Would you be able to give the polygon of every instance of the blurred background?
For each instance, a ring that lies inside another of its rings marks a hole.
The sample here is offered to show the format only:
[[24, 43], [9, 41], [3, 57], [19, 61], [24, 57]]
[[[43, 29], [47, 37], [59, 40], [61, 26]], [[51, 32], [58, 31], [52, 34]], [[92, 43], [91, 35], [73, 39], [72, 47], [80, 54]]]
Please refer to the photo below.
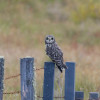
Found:
[[[62, 50], [64, 54], [64, 61], [72, 61], [76, 62], [76, 91], [84, 91], [85, 93], [85, 100], [89, 99], [88, 98], [88, 92], [100, 92], [100, 0], [0, 0], [0, 55], [5, 57], [5, 78], [10, 76], [15, 75], [20, 73], [20, 58], [28, 56], [31, 56], [35, 58], [35, 68], [39, 68], [43, 67], [45, 61], [50, 61], [50, 59], [46, 56], [45, 51], [45, 46], [44, 41], [45, 37], [47, 34], [51, 34], [55, 36], [57, 42]], [[64, 96], [64, 73], [62, 74], [61, 75], [57, 68], [55, 74], [56, 77], [55, 80], [55, 90], [54, 95], [57, 96]], [[18, 77], [8, 80], [4, 80], [5, 85], [4, 86], [4, 92], [10, 92], [20, 90], [20, 77]], [[42, 84], [43, 86], [43, 70], [41, 70], [36, 72], [37, 90], [37, 95], [43, 96]], [[17, 95], [4, 95], [4, 100], [21, 100], [19, 94], [15, 94]], [[39, 98], [36, 100], [40, 100]], [[61, 100], [63, 99], [59, 99], [57, 100]]]

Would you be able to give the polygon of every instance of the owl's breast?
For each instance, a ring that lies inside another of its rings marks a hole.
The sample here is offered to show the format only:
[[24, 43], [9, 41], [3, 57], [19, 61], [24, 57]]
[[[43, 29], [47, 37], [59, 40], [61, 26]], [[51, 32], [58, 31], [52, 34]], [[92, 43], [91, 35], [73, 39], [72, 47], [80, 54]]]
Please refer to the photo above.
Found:
[[54, 46], [51, 44], [46, 44], [46, 51], [48, 55], [53, 55], [55, 50], [54, 51]]
[[52, 46], [52, 44], [46, 44], [46, 47], [50, 49]]

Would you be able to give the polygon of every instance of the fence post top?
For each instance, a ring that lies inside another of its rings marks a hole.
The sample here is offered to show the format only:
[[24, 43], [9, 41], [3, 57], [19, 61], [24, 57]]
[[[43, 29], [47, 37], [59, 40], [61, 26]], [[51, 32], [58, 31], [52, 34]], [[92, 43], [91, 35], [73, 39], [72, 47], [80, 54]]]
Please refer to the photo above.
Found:
[[[44, 62], [44, 68], [48, 68], [49, 67], [49, 68], [53, 68], [55, 65], [55, 63], [51, 62]], [[52, 66], [53, 67], [51, 67], [51, 66]], [[47, 67], [47, 66], [48, 66], [48, 67]]]
[[75, 91], [75, 98], [78, 99], [82, 99], [83, 100], [84, 96], [84, 92], [82, 91]]
[[24, 59], [33, 59], [34, 61], [34, 57], [26, 56], [28, 57], [20, 58], [21, 60]]
[[97, 92], [89, 92], [89, 94], [100, 94]]
[[43, 62], [46, 64], [56, 64], [53, 62]]
[[4, 59], [4, 56], [0, 56], [0, 59]]
[[94, 99], [92, 100], [97, 99], [99, 98], [99, 93], [97, 92], [89, 92], [89, 99]]
[[77, 64], [75, 62], [67, 61], [67, 62], [64, 63], [68, 64]]

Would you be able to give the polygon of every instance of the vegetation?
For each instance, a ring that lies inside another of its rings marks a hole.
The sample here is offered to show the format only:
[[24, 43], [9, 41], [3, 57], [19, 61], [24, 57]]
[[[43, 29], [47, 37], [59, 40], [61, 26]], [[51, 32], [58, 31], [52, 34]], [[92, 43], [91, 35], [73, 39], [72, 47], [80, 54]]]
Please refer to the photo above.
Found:
[[[5, 78], [12, 75], [18, 74], [20, 71], [19, 62], [21, 57], [30, 56], [34, 57], [35, 59], [35, 64], [36, 68], [38, 68], [43, 67], [43, 63], [50, 60], [45, 54], [45, 50], [44, 41], [45, 35], [49, 34], [53, 34], [56, 38], [56, 40], [62, 49], [64, 53], [64, 57], [65, 61], [75, 61], [76, 63], [76, 90], [80, 90], [85, 92], [85, 98], [88, 99], [88, 92], [95, 91], [99, 91], [100, 93], [100, 80], [99, 76], [100, 70], [100, 19], [100, 1], [98, 0], [64, 0], [47, 0], [49, 1], [43, 0], [45, 1], [37, 0], [1, 0], [0, 3], [0, 53], [2, 57], [2, 54], [5, 58]], [[64, 73], [60, 74], [58, 70], [56, 68], [55, 91], [55, 96], [63, 96], [64, 94]], [[18, 90], [20, 89], [20, 80], [21, 79], [17, 78], [16, 79], [12, 79], [4, 81], [5, 83], [5, 87], [4, 92], [9, 91], [7, 92]], [[41, 71], [37, 71], [37, 88], [39, 88], [40, 89], [36, 91], [38, 95], [42, 95], [43, 75], [43, 70]], [[20, 100], [20, 99], [19, 95], [7, 96], [9, 95], [4, 95], [4, 100]], [[58, 81], [61, 80], [61, 82]], [[18, 83], [17, 85], [15, 84]]]

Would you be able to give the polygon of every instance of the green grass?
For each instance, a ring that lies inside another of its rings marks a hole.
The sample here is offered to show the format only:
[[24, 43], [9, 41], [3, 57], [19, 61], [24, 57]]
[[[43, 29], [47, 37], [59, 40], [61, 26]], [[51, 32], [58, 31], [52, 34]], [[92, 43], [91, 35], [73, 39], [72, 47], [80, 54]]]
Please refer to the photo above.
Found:
[[[44, 39], [47, 34], [51, 34], [55, 36], [57, 42], [63, 50], [64, 54], [65, 61], [74, 61], [77, 63], [76, 74], [76, 90], [80, 90], [85, 91], [85, 97], [87, 100], [88, 96], [88, 92], [95, 91], [99, 91], [100, 93], [100, 81], [98, 76], [100, 76], [99, 72], [100, 68], [99, 69], [100, 63], [99, 64], [100, 58], [100, 46], [99, 48], [100, 42], [100, 1], [98, 0], [87, 0], [89, 1], [83, 0], [62, 0], [64, 1], [58, 0], [53, 1], [55, 0], [44, 1], [38, 0], [39, 1], [27, 0], [1, 0], [0, 3], [0, 54], [4, 56], [5, 56], [6, 61], [5, 62], [5, 77], [13, 75], [19, 73], [20, 69], [19, 64], [19, 60], [21, 57], [30, 56], [35, 57], [35, 63], [37, 68], [43, 67], [45, 61], [49, 61], [49, 58], [45, 56], [45, 52]], [[55, 91], [55, 96], [62, 95], [60, 96], [64, 95], [64, 88], [63, 86], [64, 82], [64, 78], [56, 69]], [[13, 85], [17, 82], [14, 80], [10, 80], [7, 84], [5, 81], [5, 91], [12, 91], [20, 89], [19, 85], [20, 83], [20, 79], [16, 79], [18, 82], [18, 87]], [[42, 95], [43, 89], [42, 91], [43, 79], [43, 71], [39, 72], [37, 72], [37, 88], [40, 88], [37, 92], [38, 95]], [[16, 97], [16, 100], [19, 100], [19, 97], [13, 96], [15, 97], [9, 96], [4, 96], [4, 100], [10, 99], [10, 100]], [[60, 75], [61, 80], [62, 79], [60, 83], [58, 84], [59, 79], [58, 75]], [[42, 79], [39, 77], [41, 75]], [[91, 70], [90, 72], [88, 71]]]
[[[62, 11], [66, 14], [68, 13], [68, 9], [70, 8], [70, 13], [68, 18], [63, 21], [60, 21], [59, 17], [57, 21], [56, 22], [56, 17], [53, 18], [53, 22], [49, 17], [48, 12], [48, 5], [51, 4], [55, 3], [55, 6], [63, 4], [60, 2], [62, 1], [56, 3], [54, 2], [50, 2], [46, 4], [45, 3], [47, 2], [35, 1], [30, 0], [28, 1], [14, 1], [10, 0], [12, 1], [1, 1], [0, 6], [0, 24], [1, 30], [0, 34], [7, 34], [5, 35], [9, 36], [9, 34], [15, 35], [19, 35], [23, 34], [22, 37], [24, 38], [23, 40], [30, 43], [30, 41], [32, 41], [33, 37], [41, 35], [49, 34], [53, 34], [59, 39], [60, 37], [60, 40], [68, 40], [69, 43], [71, 43], [74, 41], [78, 43], [90, 45], [100, 45], [100, 41], [99, 37], [96, 37], [95, 35], [98, 31], [98, 35], [100, 31], [100, 28], [99, 30], [100, 24], [96, 22], [98, 18], [92, 19], [91, 13], [89, 13], [90, 11], [94, 13], [94, 10], [83, 7], [82, 9], [85, 11], [87, 11], [86, 14], [91, 20], [84, 20], [87, 18], [88, 19], [82, 12], [80, 7], [84, 6], [84, 5], [88, 4], [87, 7], [91, 6], [95, 7], [96, 6], [98, 8], [94, 8], [99, 10], [97, 5], [99, 1], [95, 2], [95, 3], [92, 1], [88, 1], [88, 3], [82, 2], [77, 0], [73, 1], [78, 5], [75, 5], [79, 11], [75, 11], [74, 7], [74, 5], [72, 9], [71, 6], [72, 6], [71, 2], [67, 2], [69, 3], [68, 7], [64, 6], [65, 7], [61, 6]], [[76, 24], [74, 20], [74, 19], [77, 20], [78, 18], [80, 24]], [[96, 16], [100, 17], [99, 16], [98, 11]], [[74, 18], [71, 19], [71, 16], [76, 18], [72, 19]], [[85, 18], [81, 18], [80, 16], [85, 17]], [[75, 14], [77, 15], [73, 15], [73, 11]], [[61, 16], [63, 15], [59, 15], [57, 16]], [[61, 13], [58, 11], [57, 11], [57, 12]], [[37, 40], [36, 38], [35, 41]], [[78, 3], [79, 1], [79, 5]], [[82, 23], [81, 21], [82, 19]], [[32, 38], [30, 38], [31, 36]], [[92, 38], [92, 42], [91, 40]], [[78, 12], [80, 13], [77, 13]], [[38, 41], [37, 42], [38, 44]]]

